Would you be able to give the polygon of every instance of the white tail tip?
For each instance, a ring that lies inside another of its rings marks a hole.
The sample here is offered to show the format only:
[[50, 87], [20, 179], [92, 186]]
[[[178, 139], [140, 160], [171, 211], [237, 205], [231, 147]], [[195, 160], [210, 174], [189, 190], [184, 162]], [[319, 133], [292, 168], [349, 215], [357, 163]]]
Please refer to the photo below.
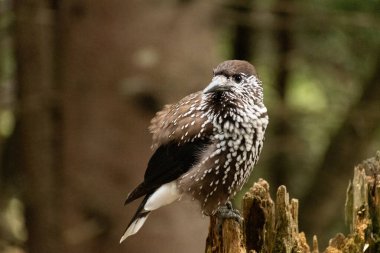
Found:
[[121, 243], [130, 236], [138, 232], [145, 222], [149, 215], [149, 213], [148, 212], [145, 216], [138, 218], [132, 222], [123, 235], [120, 240], [120, 244]]

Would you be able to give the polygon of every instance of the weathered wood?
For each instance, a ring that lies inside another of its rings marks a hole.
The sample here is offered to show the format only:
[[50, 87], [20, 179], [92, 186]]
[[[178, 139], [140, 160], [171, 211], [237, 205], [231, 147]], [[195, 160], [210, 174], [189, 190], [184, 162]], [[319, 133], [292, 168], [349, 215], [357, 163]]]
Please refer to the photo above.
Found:
[[380, 198], [380, 153], [378, 150], [376, 157], [366, 160], [354, 168], [354, 176], [352, 182], [350, 182], [347, 190], [346, 207], [346, 222], [350, 229], [350, 234], [346, 236], [339, 234], [331, 240], [328, 247], [325, 252], [327, 253], [340, 252], [358, 252], [373, 253], [380, 252]]
[[[269, 191], [269, 185], [265, 180], [261, 179], [244, 195], [242, 207], [244, 221], [242, 225], [231, 219], [220, 221], [215, 217], [211, 217], [211, 221], [206, 246], [206, 253], [244, 252], [251, 253], [289, 253], [293, 252], [308, 253], [319, 253], [317, 236], [313, 236], [312, 249], [307, 243], [305, 234], [298, 229], [298, 200], [290, 198], [285, 186], [280, 186], [277, 191], [275, 203], [271, 198]], [[380, 252], [380, 151], [376, 157], [367, 160], [355, 167], [353, 180], [349, 184], [347, 191], [346, 206], [346, 221], [350, 228], [350, 234], [346, 236], [340, 233], [330, 240], [329, 245], [323, 252], [330, 253], [346, 252], [351, 253], [361, 252], [370, 253]], [[310, 218], [319, 218], [315, 216]]]
[[222, 222], [222, 232], [220, 232], [220, 224], [216, 217], [211, 217], [210, 230], [206, 245], [206, 253], [237, 252], [310, 252], [309, 246], [307, 245], [304, 233], [298, 233], [298, 201], [294, 199], [289, 200], [289, 196], [285, 186], [278, 187], [276, 202], [271, 199], [269, 192], [269, 184], [261, 178], [245, 195], [243, 199], [243, 215], [244, 221], [242, 226], [236, 221], [229, 219]]
[[268, 244], [269, 241], [274, 241], [274, 231], [275, 223], [274, 218], [275, 212], [274, 207], [274, 203], [269, 194], [269, 184], [265, 181], [260, 179], [244, 196], [243, 201], [243, 209], [244, 227], [247, 251], [253, 250], [259, 252], [260, 250], [271, 251], [272, 244]]
[[210, 218], [209, 234], [207, 238], [206, 249], [206, 253], [242, 253], [246, 252], [242, 243], [243, 241], [242, 235], [241, 224], [235, 220], [231, 219], [228, 219], [222, 222], [215, 216]]

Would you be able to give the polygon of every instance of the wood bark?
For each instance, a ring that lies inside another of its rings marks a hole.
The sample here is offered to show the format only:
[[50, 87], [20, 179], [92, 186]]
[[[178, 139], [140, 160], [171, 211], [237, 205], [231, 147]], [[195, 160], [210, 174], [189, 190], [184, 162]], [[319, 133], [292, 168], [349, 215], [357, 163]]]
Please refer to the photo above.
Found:
[[[319, 253], [317, 236], [313, 236], [312, 246], [308, 244], [304, 232], [299, 232], [298, 223], [298, 211], [299, 205], [298, 200], [290, 198], [285, 186], [280, 186], [277, 190], [275, 202], [270, 196], [269, 185], [265, 180], [261, 179], [250, 188], [250, 190], [244, 195], [242, 207], [244, 221], [241, 224], [233, 219], [219, 220], [215, 217], [211, 217], [209, 233], [206, 243], [206, 253], [220, 253], [224, 252], [237, 253], [284, 253], [292, 252], [313, 253]], [[353, 180], [349, 184], [347, 191], [346, 208], [346, 221], [350, 228], [350, 232], [347, 236], [340, 233], [331, 239], [328, 246], [323, 252], [328, 253], [336, 253], [340, 252], [355, 253], [364, 252], [369, 253], [380, 252], [380, 151], [375, 157], [367, 160], [355, 167]], [[318, 215], [314, 215], [309, 218], [317, 219]]]

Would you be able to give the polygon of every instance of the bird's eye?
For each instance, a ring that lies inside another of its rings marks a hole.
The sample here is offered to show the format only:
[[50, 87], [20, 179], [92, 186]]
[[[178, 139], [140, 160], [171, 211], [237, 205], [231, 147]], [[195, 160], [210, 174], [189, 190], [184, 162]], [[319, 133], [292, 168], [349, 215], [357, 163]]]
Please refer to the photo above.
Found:
[[234, 81], [234, 82], [239, 83], [242, 81], [242, 76], [238, 74], [237, 75], [233, 75], [232, 77]]

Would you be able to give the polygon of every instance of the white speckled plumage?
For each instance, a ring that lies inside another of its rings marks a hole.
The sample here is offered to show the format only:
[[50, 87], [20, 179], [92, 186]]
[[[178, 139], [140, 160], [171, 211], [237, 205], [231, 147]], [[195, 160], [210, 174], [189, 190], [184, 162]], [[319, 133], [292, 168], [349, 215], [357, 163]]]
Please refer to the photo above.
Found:
[[[268, 123], [268, 119], [267, 112], [262, 100], [262, 95], [253, 98], [252, 95], [258, 89], [257, 93], [262, 94], [261, 82], [254, 76], [249, 76], [241, 85], [237, 87], [231, 92], [225, 92], [221, 94], [220, 105], [215, 104], [215, 94], [206, 93], [201, 95], [200, 105], [193, 111], [206, 117], [204, 124], [211, 124], [213, 128], [212, 143], [202, 154], [198, 164], [194, 165], [186, 174], [182, 175], [178, 182], [178, 187], [185, 193], [190, 194], [201, 203], [203, 212], [209, 215], [215, 213], [219, 205], [223, 204], [239, 190], [247, 180], [253, 168], [257, 161], [263, 145], [264, 137], [264, 133]], [[243, 87], [245, 83], [248, 87]]]

